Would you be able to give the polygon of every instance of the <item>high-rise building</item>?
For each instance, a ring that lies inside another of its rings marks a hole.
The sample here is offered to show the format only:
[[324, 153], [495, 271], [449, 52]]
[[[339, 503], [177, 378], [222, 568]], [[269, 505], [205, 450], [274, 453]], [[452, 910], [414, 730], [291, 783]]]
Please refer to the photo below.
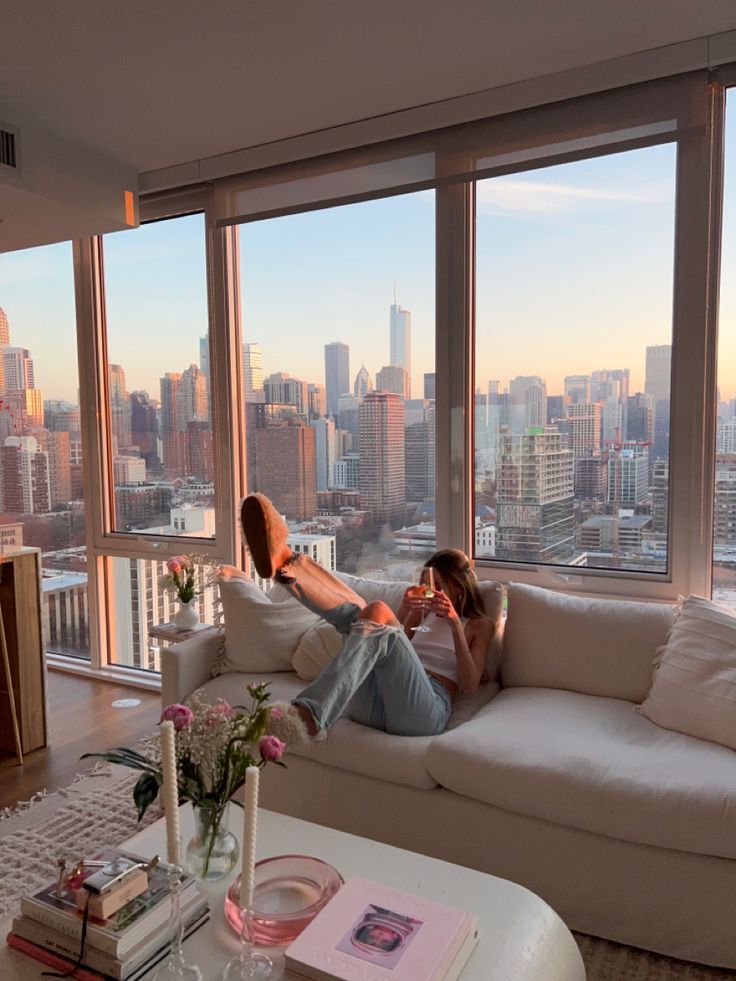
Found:
[[635, 507], [647, 502], [649, 489], [649, 448], [644, 444], [626, 442], [611, 449], [608, 455], [608, 473], [607, 502], [615, 507]]
[[177, 394], [177, 429], [182, 432], [186, 431], [187, 424], [191, 421], [206, 421], [210, 418], [205, 375], [196, 364], [192, 364], [182, 372]]
[[158, 455], [158, 424], [156, 407], [146, 391], [137, 391], [130, 393], [129, 400], [131, 412], [131, 446], [137, 448], [145, 462], [148, 472], [153, 473], [161, 470], [161, 462]]
[[350, 393], [349, 352], [349, 346], [339, 341], [327, 343], [324, 349], [325, 363], [326, 413], [334, 416], [338, 414], [338, 401], [341, 396]]
[[435, 409], [433, 404], [423, 410], [423, 420], [409, 423], [406, 419], [405, 436], [405, 496], [407, 502], [419, 503], [427, 499], [435, 499]]
[[[669, 461], [665, 459], [657, 459], [653, 466], [652, 511], [652, 524], [653, 532], [666, 537], [668, 524], [669, 484]], [[716, 464], [716, 497], [715, 510], [718, 511], [718, 458]], [[732, 525], [731, 531], [733, 535], [736, 525]], [[736, 476], [736, 466], [733, 472]]]
[[436, 397], [436, 373], [424, 373], [424, 387], [423, 396], [425, 399], [434, 400]]
[[6, 393], [4, 401], [10, 408], [14, 416], [16, 431], [24, 435], [32, 435], [44, 425], [43, 395], [41, 389], [27, 388], [22, 390]]
[[50, 490], [48, 454], [39, 448], [37, 441], [34, 436], [10, 436], [5, 439], [2, 449], [2, 486], [3, 510], [10, 513], [44, 513], [50, 510]]
[[29, 351], [24, 348], [7, 346], [1, 348], [4, 368], [4, 392], [7, 393], [27, 388], [35, 388], [35, 377], [34, 364]]
[[178, 413], [179, 391], [182, 377], [180, 373], [168, 372], [160, 380], [161, 434], [164, 469], [172, 476], [179, 476], [182, 472], [178, 434]]
[[362, 401], [351, 395], [345, 395], [338, 398], [338, 407], [337, 416], [339, 420], [339, 431], [349, 434], [348, 444], [351, 451], [358, 451], [359, 445], [360, 420], [359, 409]]
[[299, 521], [310, 519], [316, 514], [316, 467], [315, 432], [301, 419], [293, 417], [289, 419], [256, 430], [257, 474], [258, 490], [270, 498], [277, 509], [289, 519]]
[[44, 400], [43, 404], [44, 410], [44, 420], [43, 424], [46, 429], [53, 431], [76, 432], [81, 430], [80, 412], [79, 407], [61, 400]]
[[208, 395], [210, 391], [209, 342], [209, 335], [199, 338], [199, 367], [205, 377]]
[[560, 395], [546, 397], [547, 410], [546, 425], [558, 424], [559, 431], [564, 431], [566, 425], [567, 411], [571, 401], [569, 396]]
[[109, 364], [108, 369], [110, 412], [110, 420], [114, 455], [122, 454], [131, 444], [131, 424], [129, 396], [126, 387], [125, 371], [120, 364]]
[[568, 563], [573, 555], [574, 532], [573, 458], [572, 451], [564, 446], [562, 435], [551, 426], [522, 434], [504, 433], [499, 434], [499, 456], [497, 468], [497, 490], [496, 557], [510, 561]]
[[571, 404], [584, 403], [590, 402], [591, 398], [591, 380], [589, 375], [572, 375], [564, 377], [564, 395], [569, 397]]
[[244, 398], [246, 403], [263, 401], [263, 382], [264, 382], [261, 345], [257, 343], [243, 343], [243, 376]]
[[187, 424], [185, 450], [185, 473], [196, 477], [205, 482], [214, 481], [214, 461], [213, 438], [210, 422], [202, 420], [189, 420]]
[[640, 392], [628, 397], [627, 420], [627, 441], [648, 442], [653, 441], [654, 432], [655, 399], [653, 394], [644, 394]]
[[313, 383], [308, 383], [308, 410], [309, 420], [311, 421], [326, 415], [326, 398], [324, 386]]
[[363, 506], [375, 521], [388, 522], [394, 518], [403, 517], [405, 506], [405, 458], [404, 406], [400, 395], [383, 391], [375, 391], [367, 394], [360, 405], [360, 487]]
[[601, 407], [599, 403], [579, 402], [571, 404], [567, 407], [567, 413], [569, 445], [573, 453], [574, 458], [593, 456], [600, 453], [601, 445]]
[[602, 440], [604, 445], [621, 442], [625, 439], [627, 424], [627, 415], [629, 391], [629, 369], [603, 369], [592, 372], [590, 401], [602, 403]]
[[312, 421], [311, 426], [315, 433], [315, 450], [316, 488], [318, 492], [326, 490], [333, 485], [334, 465], [336, 457], [336, 442], [334, 421], [328, 417], [322, 417]]
[[653, 345], [646, 347], [645, 374], [645, 393], [654, 397], [655, 401], [669, 401], [670, 395], [671, 359], [672, 345]]
[[163, 526], [168, 525], [172, 496], [172, 487], [168, 484], [133, 484], [115, 487], [116, 530], [137, 530], [154, 526]]
[[546, 428], [547, 422], [547, 404], [546, 385], [545, 380], [537, 376], [517, 376], [509, 383], [509, 391], [511, 407], [511, 428], [514, 433], [521, 434], [530, 429]]
[[358, 489], [360, 485], [360, 454], [356, 452], [351, 452], [340, 457], [335, 461], [334, 468], [334, 486], [337, 488], [345, 488]]
[[579, 501], [596, 501], [603, 502], [606, 496], [608, 465], [608, 454], [587, 456], [580, 456], [574, 459], [574, 491], [575, 499]]
[[361, 399], [369, 392], [373, 390], [373, 385], [369, 374], [364, 365], [362, 365], [356, 376], [353, 387], [353, 393], [356, 398]]
[[[411, 313], [396, 303], [396, 297], [390, 307], [390, 365], [397, 366], [404, 368], [409, 378], [409, 391], [406, 397], [410, 397], [411, 375]], [[380, 387], [377, 381], [377, 388]]]
[[48, 456], [49, 492], [51, 507], [72, 501], [70, 442], [70, 436], [68, 432], [43, 431], [38, 440]]
[[3, 308], [0, 307], [0, 347], [10, 346], [10, 340], [9, 323], [8, 318]]
[[410, 379], [407, 370], [401, 366], [395, 365], [385, 366], [376, 373], [376, 390], [390, 392], [398, 395], [405, 399], [410, 398]]
[[274, 403], [294, 405], [297, 413], [307, 419], [309, 402], [308, 391], [308, 383], [295, 378], [285, 372], [278, 372], [268, 376], [263, 382], [264, 401], [270, 404]]

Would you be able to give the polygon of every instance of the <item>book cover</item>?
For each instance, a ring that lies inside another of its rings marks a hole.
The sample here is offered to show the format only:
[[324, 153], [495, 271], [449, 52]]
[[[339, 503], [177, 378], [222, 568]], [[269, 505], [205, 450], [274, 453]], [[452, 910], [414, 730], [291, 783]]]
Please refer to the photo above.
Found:
[[284, 952], [287, 969], [317, 981], [443, 981], [458, 976], [477, 941], [478, 918], [473, 914], [422, 898], [361, 878], [350, 878], [312, 922]]
[[[119, 981], [126, 981], [155, 955], [168, 952], [171, 937], [166, 929], [157, 932], [129, 952], [122, 960], [86, 944], [83, 960], [84, 967]], [[13, 934], [73, 963], [78, 959], [79, 943], [72, 938], [49, 927], [21, 915], [13, 920], [12, 929]], [[208, 902], [198, 899], [182, 910], [184, 921], [184, 937], [188, 936], [209, 918], [209, 907]]]
[[[168, 879], [166, 866], [159, 864], [152, 869], [149, 875], [149, 888], [119, 910], [108, 920], [100, 920], [90, 917], [88, 921], [87, 944], [121, 959], [135, 946], [166, 923], [170, 912]], [[51, 883], [35, 894], [21, 898], [21, 911], [24, 915], [77, 940], [81, 938], [83, 913], [76, 908], [76, 892], [84, 878], [94, 873], [96, 868], [85, 871], [63, 890], [61, 896], [57, 896], [57, 881]], [[138, 861], [147, 861], [141, 857], [107, 845], [89, 859], [107, 862], [122, 857]], [[184, 872], [181, 877], [182, 905], [191, 901], [193, 895], [198, 895], [195, 878]]]

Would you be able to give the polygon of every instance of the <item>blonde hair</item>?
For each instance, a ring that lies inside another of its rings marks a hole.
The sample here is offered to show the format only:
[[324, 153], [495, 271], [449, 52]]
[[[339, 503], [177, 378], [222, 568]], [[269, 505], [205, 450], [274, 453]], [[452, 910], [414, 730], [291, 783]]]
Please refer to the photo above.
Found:
[[433, 568], [442, 581], [443, 588], [452, 583], [458, 589], [458, 601], [456, 608], [459, 616], [472, 619], [487, 618], [484, 609], [483, 600], [478, 586], [478, 582], [469, 559], [465, 553], [458, 549], [442, 549], [434, 553], [424, 564], [425, 568]]

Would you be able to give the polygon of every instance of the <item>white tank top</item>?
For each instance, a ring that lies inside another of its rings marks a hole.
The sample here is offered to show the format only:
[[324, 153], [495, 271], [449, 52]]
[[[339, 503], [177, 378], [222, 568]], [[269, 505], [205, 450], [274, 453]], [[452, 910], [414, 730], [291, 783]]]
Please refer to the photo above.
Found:
[[[428, 632], [414, 632], [411, 642], [419, 657], [421, 663], [425, 670], [449, 679], [459, 685], [455, 647], [449, 618], [436, 616], [435, 612], [430, 612], [424, 621], [423, 625], [430, 628]], [[460, 623], [464, 627], [468, 618], [461, 618]]]

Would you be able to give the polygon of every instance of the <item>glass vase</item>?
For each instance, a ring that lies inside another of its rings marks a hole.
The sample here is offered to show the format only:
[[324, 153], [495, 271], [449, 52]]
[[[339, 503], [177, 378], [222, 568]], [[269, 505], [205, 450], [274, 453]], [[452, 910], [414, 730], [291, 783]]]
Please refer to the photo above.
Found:
[[199, 616], [195, 597], [187, 602], [178, 599], [178, 608], [173, 616], [173, 623], [181, 630], [186, 630], [193, 629], [199, 622]]
[[229, 813], [230, 803], [228, 802], [218, 808], [192, 804], [195, 822], [195, 834], [186, 847], [184, 860], [185, 868], [198, 878], [207, 881], [218, 880], [228, 875], [234, 869], [239, 857], [239, 847], [237, 839], [229, 830]]

